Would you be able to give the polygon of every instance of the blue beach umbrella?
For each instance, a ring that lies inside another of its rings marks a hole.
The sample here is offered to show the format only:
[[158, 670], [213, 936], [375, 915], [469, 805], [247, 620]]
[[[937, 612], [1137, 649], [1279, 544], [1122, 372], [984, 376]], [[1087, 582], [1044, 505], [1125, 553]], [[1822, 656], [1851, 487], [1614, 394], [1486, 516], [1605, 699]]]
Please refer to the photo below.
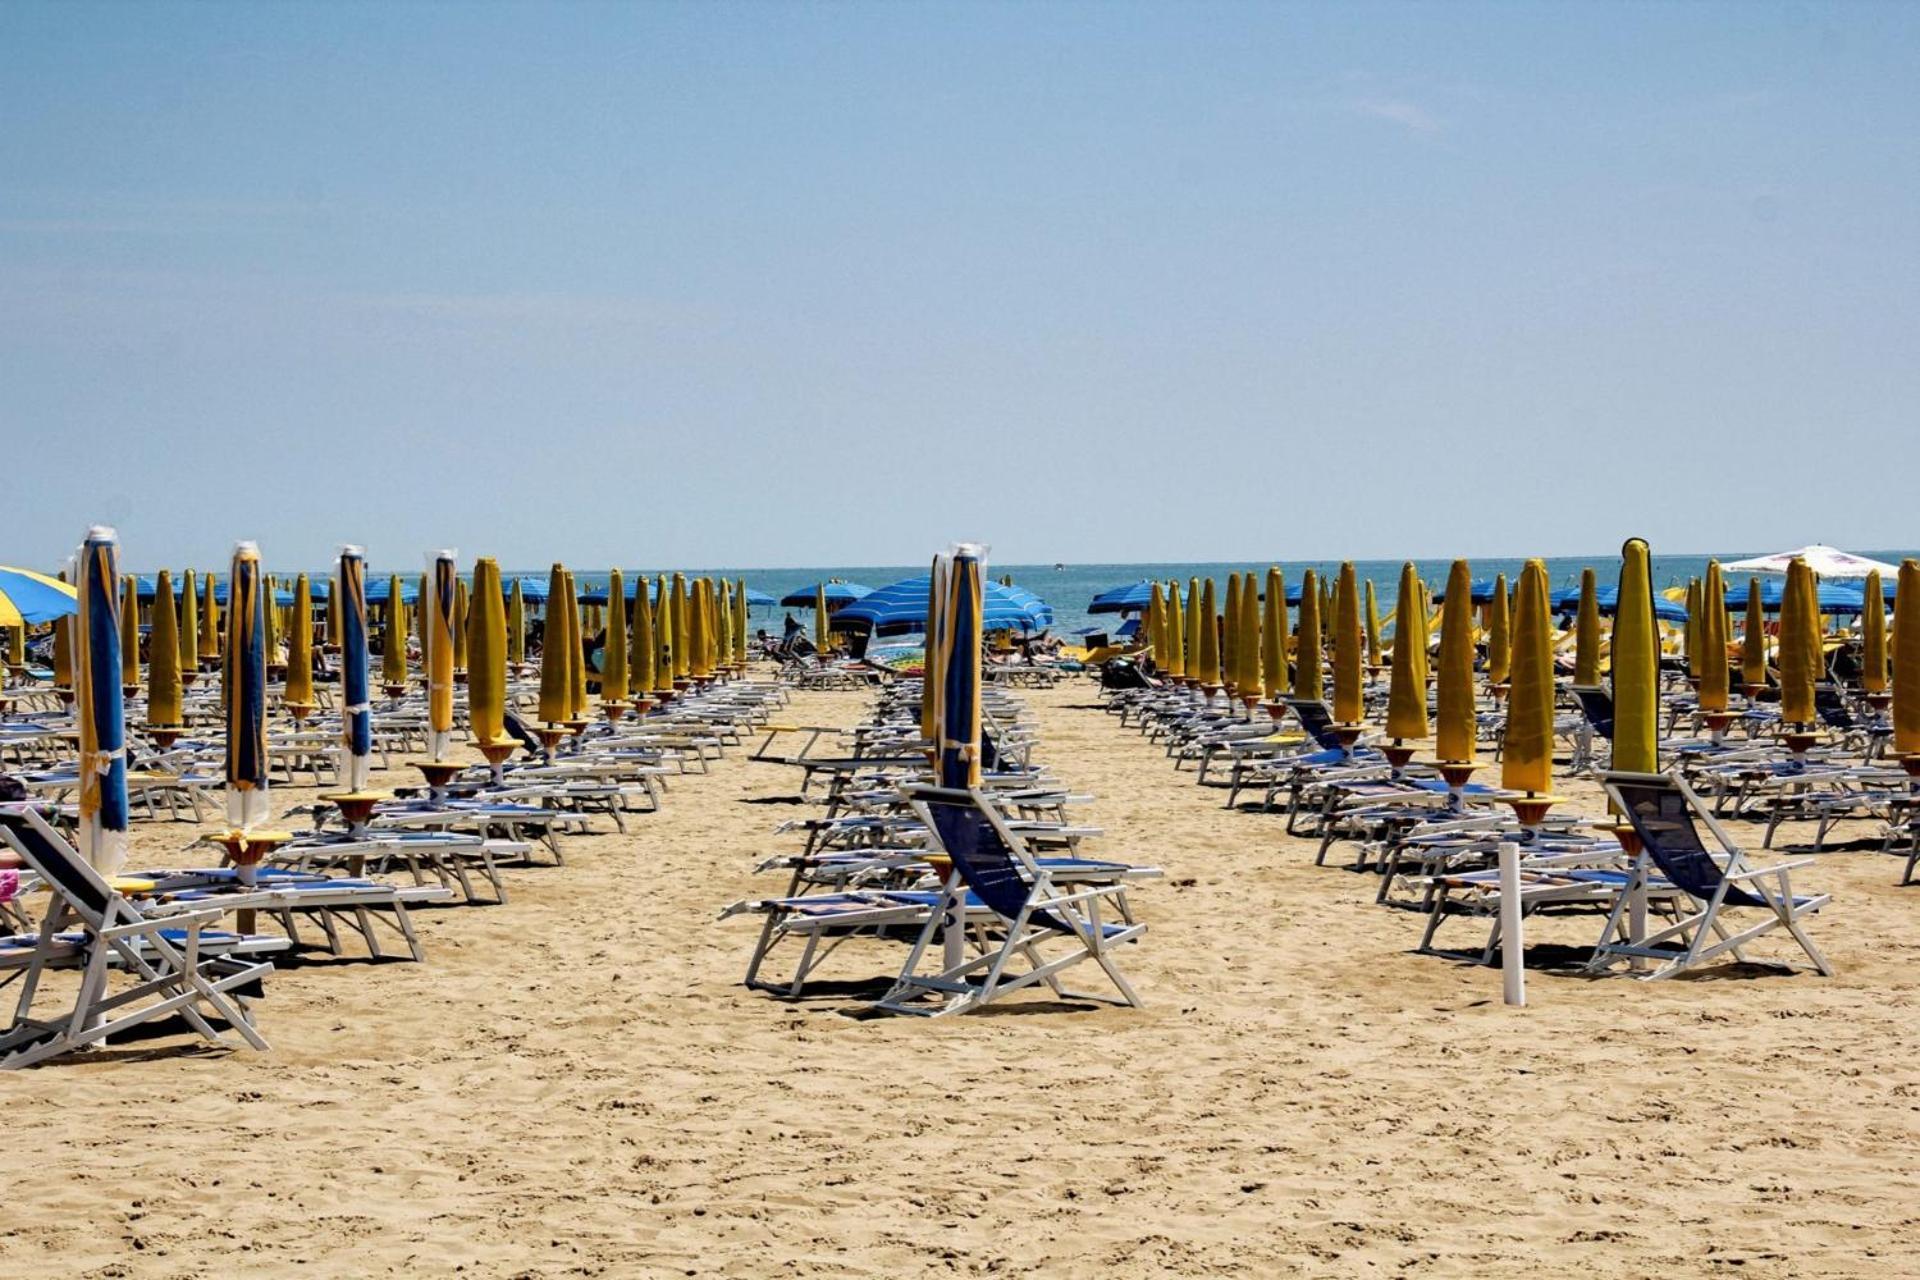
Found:
[[[1820, 613], [1841, 616], [1857, 616], [1865, 610], [1865, 596], [1862, 588], [1837, 582], [1823, 581], [1816, 583], [1816, 601]], [[1761, 580], [1761, 605], [1764, 612], [1779, 613], [1785, 594], [1786, 580], [1778, 578]], [[1747, 604], [1748, 586], [1744, 584], [1728, 590], [1725, 603], [1729, 609], [1744, 610]]]
[[0, 627], [16, 627], [49, 622], [78, 612], [77, 589], [53, 577], [18, 568], [0, 567]]
[[[384, 576], [371, 582], [366, 582], [364, 560], [355, 548], [355, 555], [361, 559], [361, 572], [364, 590], [362, 605], [386, 605], [392, 590], [392, 576]], [[402, 604], [410, 608], [417, 604], [419, 596], [418, 581], [410, 576], [402, 576], [400, 592]]]
[[340, 584], [341, 684], [343, 719], [340, 774], [348, 792], [363, 792], [368, 784], [372, 756], [370, 695], [369, 690], [366, 564], [362, 548], [347, 545], [340, 553], [338, 578]]
[[[780, 606], [792, 608], [813, 608], [820, 592], [824, 591], [829, 611], [835, 611], [842, 605], [861, 600], [873, 593], [873, 589], [861, 584], [836, 581], [829, 581], [794, 588], [779, 600]], [[927, 584], [922, 578], [922, 591]]]
[[[1469, 595], [1470, 603], [1477, 606], [1488, 604], [1493, 600], [1497, 583], [1496, 579], [1477, 579], [1470, 582]], [[1444, 582], [1430, 597], [1434, 604], [1444, 603], [1446, 596]], [[1289, 603], [1296, 602], [1295, 589], [1289, 589]], [[1575, 600], [1577, 608], [1577, 590], [1575, 591]]]
[[[852, 630], [869, 628], [879, 635], [924, 630], [927, 620], [930, 576], [922, 575], [886, 586], [832, 615], [835, 629]], [[985, 630], [1035, 630], [1052, 625], [1055, 615], [1046, 603], [1024, 589], [987, 581], [982, 586], [982, 625]]]
[[503, 597], [510, 598], [513, 586], [516, 581], [521, 585], [523, 604], [540, 605], [548, 601], [549, 585], [546, 579], [529, 576], [522, 576], [518, 578], [503, 580]]
[[127, 860], [128, 811], [120, 641], [118, 543], [113, 529], [97, 526], [89, 530], [77, 566], [74, 672], [76, 716], [79, 730], [79, 827], [81, 852], [104, 877], [117, 873]]
[[225, 616], [225, 642], [222, 658], [222, 688], [226, 725], [225, 775], [227, 819], [233, 828], [245, 833], [269, 818], [266, 713], [265, 593], [258, 548], [253, 542], [240, 542], [235, 549], [229, 573], [234, 592]]
[[778, 603], [777, 598], [768, 593], [751, 588], [746, 588], [746, 602], [749, 608], [764, 607], [775, 607]]
[[[1653, 599], [1653, 613], [1658, 620], [1676, 625], [1684, 625], [1687, 617], [1685, 607], [1679, 602], [1668, 600], [1656, 592]], [[1578, 613], [1580, 590], [1575, 586], [1560, 591], [1550, 599], [1555, 613], [1566, 615]], [[1595, 598], [1598, 612], [1603, 616], [1612, 617], [1616, 611], [1618, 596], [1618, 585], [1597, 588]], [[1744, 608], [1744, 598], [1740, 603]]]
[[1153, 584], [1149, 579], [1109, 589], [1095, 596], [1087, 609], [1090, 614], [1144, 612], [1150, 605]]

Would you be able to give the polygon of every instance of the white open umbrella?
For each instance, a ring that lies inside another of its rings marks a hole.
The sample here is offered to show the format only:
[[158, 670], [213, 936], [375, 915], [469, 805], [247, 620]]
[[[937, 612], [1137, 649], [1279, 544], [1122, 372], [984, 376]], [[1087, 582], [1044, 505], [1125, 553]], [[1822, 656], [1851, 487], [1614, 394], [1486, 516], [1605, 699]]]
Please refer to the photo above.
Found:
[[1853, 554], [1825, 544], [1811, 544], [1802, 548], [1730, 563], [1723, 566], [1724, 571], [1730, 573], [1768, 573], [1785, 574], [1791, 562], [1797, 559], [1804, 560], [1810, 569], [1822, 579], [1864, 579], [1870, 572], [1879, 571], [1884, 577], [1898, 574], [1897, 566]]

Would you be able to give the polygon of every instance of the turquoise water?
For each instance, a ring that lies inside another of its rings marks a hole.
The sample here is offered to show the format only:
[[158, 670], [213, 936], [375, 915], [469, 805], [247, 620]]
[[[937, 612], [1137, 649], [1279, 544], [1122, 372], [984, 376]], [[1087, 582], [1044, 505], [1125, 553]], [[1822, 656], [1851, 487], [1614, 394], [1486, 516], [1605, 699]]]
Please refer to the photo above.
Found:
[[[1112, 619], [1091, 617], [1085, 610], [1093, 597], [1104, 590], [1147, 578], [1163, 580], [1213, 577], [1223, 591], [1228, 574], [1264, 571], [1276, 562], [1291, 585], [1309, 568], [1324, 576], [1339, 571], [1339, 561], [1214, 562], [1202, 563], [1036, 565], [988, 563], [993, 578], [1007, 575], [1048, 602], [1056, 614], [1056, 635]], [[927, 572], [926, 564], [910, 566], [830, 566], [786, 569], [700, 568], [683, 572], [745, 580], [750, 587], [778, 597], [824, 579], [835, 578], [876, 588]], [[1546, 563], [1554, 588], [1578, 584], [1581, 569], [1595, 567], [1603, 587], [1617, 577], [1618, 556], [1548, 558]], [[1708, 555], [1655, 556], [1651, 562], [1656, 589], [1681, 584], [1705, 573]], [[1396, 600], [1401, 561], [1357, 561], [1354, 566], [1361, 578], [1374, 581], [1382, 616], [1389, 614]], [[1475, 579], [1503, 573], [1515, 581], [1525, 561], [1519, 559], [1487, 558], [1470, 562]], [[1414, 561], [1419, 576], [1436, 589], [1444, 583], [1451, 561], [1442, 560]], [[1895, 565], [1908, 556], [1920, 556], [1920, 551], [1848, 549]], [[777, 632], [784, 609], [755, 609], [753, 624]], [[580, 586], [605, 586], [606, 573], [577, 573]], [[1724, 562], [1766, 553], [1756, 549], [1713, 554]], [[525, 571], [529, 576], [545, 578], [545, 569]], [[639, 570], [651, 578], [660, 570]], [[806, 622], [808, 615], [795, 609], [796, 616]]]

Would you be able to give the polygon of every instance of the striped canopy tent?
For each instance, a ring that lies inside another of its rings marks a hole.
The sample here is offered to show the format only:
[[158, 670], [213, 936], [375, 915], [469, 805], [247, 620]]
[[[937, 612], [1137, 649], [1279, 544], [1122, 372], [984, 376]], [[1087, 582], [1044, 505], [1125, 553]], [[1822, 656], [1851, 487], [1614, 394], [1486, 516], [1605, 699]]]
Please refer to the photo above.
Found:
[[79, 851], [104, 876], [116, 875], [127, 859], [128, 829], [124, 708], [121, 681], [118, 562], [118, 541], [113, 529], [97, 526], [90, 530], [78, 556], [74, 670], [76, 720], [79, 733]]
[[346, 546], [341, 549], [337, 571], [341, 644], [340, 667], [342, 719], [342, 734], [339, 751], [339, 775], [348, 793], [362, 793], [368, 785], [372, 764], [371, 706], [369, 690], [367, 600], [368, 590], [364, 553], [359, 546]]
[[830, 580], [825, 582], [795, 588], [780, 598], [779, 605], [790, 608], [813, 608], [819, 595], [823, 592], [829, 611], [837, 610], [842, 606], [863, 599], [872, 593], [874, 589], [857, 583]]
[[[860, 600], [842, 608], [832, 616], [835, 630], [868, 630], [883, 636], [926, 629], [930, 584], [929, 575], [920, 575], [877, 590]], [[982, 586], [982, 630], [1035, 630], [1053, 625], [1054, 615], [1049, 605], [1024, 589], [987, 581]]]

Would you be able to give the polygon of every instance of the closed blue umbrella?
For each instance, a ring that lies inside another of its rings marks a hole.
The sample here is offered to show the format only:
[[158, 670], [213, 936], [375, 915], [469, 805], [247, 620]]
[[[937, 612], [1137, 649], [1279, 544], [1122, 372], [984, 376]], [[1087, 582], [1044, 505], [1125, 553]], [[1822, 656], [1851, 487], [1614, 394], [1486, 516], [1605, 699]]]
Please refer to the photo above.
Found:
[[78, 561], [76, 641], [74, 660], [75, 706], [79, 732], [79, 824], [81, 852], [103, 876], [115, 875], [127, 860], [128, 810], [120, 646], [118, 544], [114, 530], [97, 526], [89, 530]]
[[[942, 684], [937, 780], [944, 787], [963, 788], [978, 787], [981, 781], [980, 664], [981, 636], [988, 626], [983, 589], [983, 573], [977, 547], [963, 543], [954, 555], [948, 575], [948, 603], [939, 620], [938, 635], [929, 638], [939, 657], [928, 665], [940, 672]], [[923, 592], [929, 579], [921, 578]]]
[[1151, 602], [1153, 583], [1148, 579], [1139, 582], [1109, 589], [1095, 596], [1089, 606], [1089, 614], [1144, 612]]
[[[873, 593], [873, 589], [860, 584], [837, 581], [830, 581], [795, 588], [780, 599], [779, 604], [784, 607], [795, 608], [812, 608], [823, 590], [830, 611], [836, 611], [839, 606], [863, 599]], [[927, 583], [922, 579], [922, 591]]]
[[225, 779], [227, 816], [231, 827], [247, 832], [268, 818], [268, 756], [266, 738], [266, 706], [265, 595], [258, 547], [249, 541], [237, 544], [231, 564], [232, 598], [225, 616], [225, 643], [223, 648], [222, 687], [226, 725]]
[[[871, 628], [877, 635], [924, 630], [927, 619], [930, 576], [921, 575], [880, 589], [833, 614], [833, 627], [846, 630]], [[982, 626], [984, 630], [1035, 630], [1052, 625], [1055, 617], [1049, 605], [1023, 589], [986, 581], [982, 589]]]
[[[368, 656], [367, 595], [366, 568], [362, 549], [354, 545], [342, 548], [338, 571], [341, 632], [341, 685], [343, 718], [341, 778], [349, 792], [360, 793], [368, 786], [372, 754]], [[394, 636], [390, 633], [388, 643], [394, 643]]]

